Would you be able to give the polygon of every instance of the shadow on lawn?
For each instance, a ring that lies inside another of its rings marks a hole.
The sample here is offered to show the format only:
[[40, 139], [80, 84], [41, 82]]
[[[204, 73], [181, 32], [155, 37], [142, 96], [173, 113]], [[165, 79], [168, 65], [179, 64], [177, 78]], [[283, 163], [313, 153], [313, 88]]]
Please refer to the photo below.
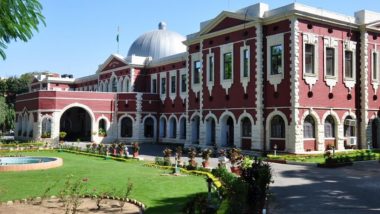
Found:
[[193, 194], [191, 194], [186, 196], [173, 198], [164, 198], [160, 200], [155, 201], [157, 205], [158, 206], [152, 207], [148, 207], [145, 213], [149, 214], [164, 213], [183, 213], [183, 210], [187, 203], [197, 195], [197, 193]]
[[332, 169], [324, 169], [313, 166], [304, 166], [293, 169], [285, 170], [279, 172], [277, 177], [283, 177], [278, 179], [283, 179], [281, 185], [271, 187], [271, 191], [273, 195], [270, 200], [270, 213], [357, 213], [371, 213], [380, 212], [380, 206], [379, 202], [380, 198], [380, 165], [376, 162], [364, 162], [360, 163], [355, 163], [354, 166]]

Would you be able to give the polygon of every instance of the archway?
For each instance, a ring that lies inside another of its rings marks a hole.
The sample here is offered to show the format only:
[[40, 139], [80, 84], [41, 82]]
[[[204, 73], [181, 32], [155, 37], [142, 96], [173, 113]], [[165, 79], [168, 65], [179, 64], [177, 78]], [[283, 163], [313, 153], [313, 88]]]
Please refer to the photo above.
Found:
[[186, 118], [184, 117], [183, 116], [180, 120], [180, 139], [186, 139]]
[[176, 138], [177, 127], [177, 123], [175, 118], [173, 116], [171, 119], [170, 117], [169, 124], [169, 137], [172, 138]]
[[215, 119], [211, 117], [210, 116], [207, 120], [206, 118], [206, 145], [214, 145], [216, 141], [215, 131], [216, 127]]
[[227, 115], [220, 120], [221, 128], [221, 144], [222, 146], [233, 147], [234, 145], [234, 121], [232, 117]]
[[380, 139], [380, 120], [379, 118], [375, 118], [374, 120], [373, 118], [372, 125], [372, 148], [379, 148], [380, 142], [379, 143]]
[[160, 120], [159, 133], [159, 137], [161, 138], [165, 138], [166, 136], [166, 119], [165, 117], [161, 117]]
[[145, 119], [144, 124], [144, 136], [147, 138], [153, 138], [154, 136], [154, 121], [152, 117], [149, 117]]
[[241, 126], [241, 145], [242, 149], [248, 150], [251, 149], [252, 143], [251, 144], [252, 132], [252, 125], [251, 120], [247, 117], [243, 117], [240, 122]]
[[199, 144], [200, 134], [199, 135], [200, 131], [200, 118], [199, 116], [195, 116], [191, 121], [191, 132], [192, 136], [191, 140], [193, 144]]
[[126, 117], [122, 118], [120, 126], [120, 136], [123, 138], [129, 138], [133, 136], [133, 122], [131, 118], [129, 117]]
[[84, 108], [78, 107], [72, 107], [68, 109], [62, 114], [62, 115], [60, 119], [60, 132], [65, 131], [67, 134], [65, 138], [66, 141], [77, 141], [78, 139], [81, 141], [91, 141], [91, 133], [92, 125], [91, 118], [89, 114]]

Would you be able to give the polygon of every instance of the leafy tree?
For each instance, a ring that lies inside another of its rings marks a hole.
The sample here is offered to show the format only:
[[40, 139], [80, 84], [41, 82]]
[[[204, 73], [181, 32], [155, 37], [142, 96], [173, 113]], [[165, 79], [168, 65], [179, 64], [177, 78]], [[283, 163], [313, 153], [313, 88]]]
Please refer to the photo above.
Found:
[[11, 129], [14, 129], [15, 123], [14, 124], [15, 118], [15, 112], [14, 108], [12, 104], [8, 105], [7, 104], [5, 100], [5, 97], [0, 96], [0, 126], [3, 131]]
[[6, 80], [4, 79], [0, 79], [0, 96], [4, 96], [7, 91], [7, 87]]
[[38, 26], [41, 22], [45, 25], [45, 19], [41, 12], [42, 10], [42, 6], [38, 0], [1, 0], [0, 3], [0, 55], [4, 60], [6, 57], [4, 50], [7, 46], [5, 45], [13, 39], [15, 40], [19, 39], [25, 42], [29, 40], [33, 35], [33, 30], [38, 31]]

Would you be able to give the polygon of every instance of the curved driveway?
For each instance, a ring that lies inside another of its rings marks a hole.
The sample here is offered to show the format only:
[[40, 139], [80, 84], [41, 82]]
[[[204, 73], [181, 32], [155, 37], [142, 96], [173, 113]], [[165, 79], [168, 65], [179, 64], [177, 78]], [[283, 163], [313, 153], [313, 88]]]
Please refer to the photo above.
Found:
[[272, 195], [270, 199], [268, 213], [305, 213], [309, 214], [330, 213], [336, 214], [359, 213], [380, 213], [380, 165], [378, 161], [369, 161], [367, 162], [355, 162], [353, 166], [333, 169], [318, 168], [312, 165], [305, 166], [301, 165], [278, 164], [272, 163], [271, 165], [273, 170], [274, 182], [271, 186]]

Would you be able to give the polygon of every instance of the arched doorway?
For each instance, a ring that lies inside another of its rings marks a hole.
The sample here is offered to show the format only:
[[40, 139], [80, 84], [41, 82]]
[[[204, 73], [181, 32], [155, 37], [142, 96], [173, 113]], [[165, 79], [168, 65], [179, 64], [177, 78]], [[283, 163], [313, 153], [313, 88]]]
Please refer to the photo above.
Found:
[[243, 117], [241, 121], [241, 141], [242, 149], [248, 150], [251, 149], [252, 143], [251, 144], [252, 132], [252, 125], [251, 120], [247, 117]]
[[62, 115], [60, 119], [60, 132], [65, 131], [67, 134], [65, 138], [66, 141], [77, 141], [78, 139], [81, 141], [91, 141], [91, 133], [92, 125], [91, 118], [88, 112], [84, 109], [80, 107], [74, 107], [67, 109]]
[[372, 122], [372, 148], [379, 148], [380, 142], [379, 143], [380, 139], [380, 120], [379, 118], [375, 118]]
[[152, 117], [149, 117], [145, 119], [144, 124], [144, 136], [147, 138], [153, 138], [154, 136], [154, 121]]
[[160, 120], [159, 133], [159, 137], [162, 138], [166, 138], [166, 118], [162, 117]]
[[120, 136], [123, 138], [129, 138], [133, 136], [133, 123], [132, 119], [128, 117], [123, 117], [125, 118], [122, 118], [120, 126]]
[[199, 131], [200, 133], [200, 120], [199, 116], [195, 116], [191, 121], [191, 132], [192, 136], [191, 141], [193, 144], [199, 144], [199, 140], [200, 136]]
[[214, 145], [216, 141], [215, 132], [216, 126], [215, 119], [211, 117], [209, 117], [206, 121], [206, 145]]
[[172, 138], [176, 138], [177, 132], [177, 123], [175, 118], [173, 116], [171, 119], [170, 117], [169, 124], [169, 137]]
[[180, 120], [180, 139], [186, 139], [186, 118], [182, 117]]
[[226, 116], [222, 118], [220, 122], [221, 126], [221, 144], [222, 146], [233, 147], [234, 145], [234, 121], [232, 117], [230, 116]]

